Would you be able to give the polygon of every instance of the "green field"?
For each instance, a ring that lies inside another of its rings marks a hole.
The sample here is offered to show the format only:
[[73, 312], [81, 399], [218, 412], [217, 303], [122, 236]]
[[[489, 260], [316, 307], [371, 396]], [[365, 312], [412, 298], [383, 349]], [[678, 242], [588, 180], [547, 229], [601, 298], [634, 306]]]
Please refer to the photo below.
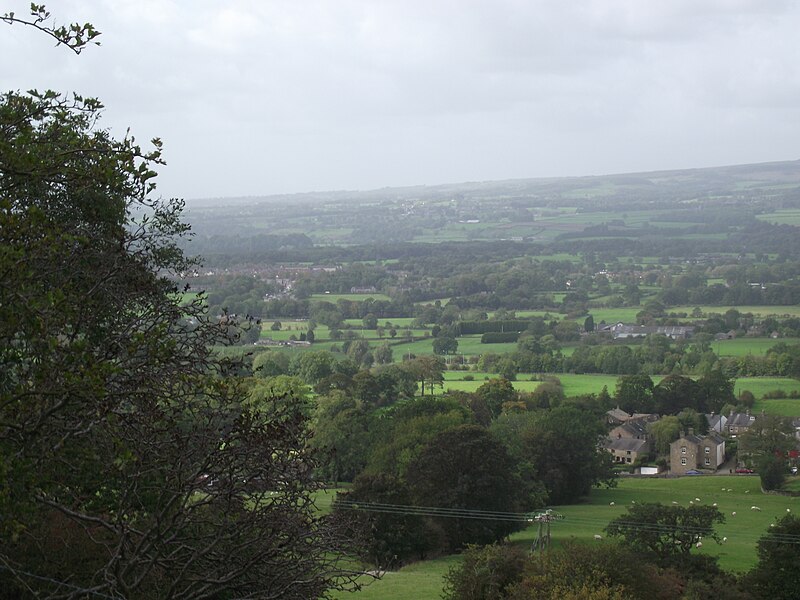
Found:
[[[591, 540], [594, 534], [602, 534], [602, 529], [610, 519], [624, 513], [624, 507], [632, 503], [655, 502], [670, 504], [674, 501], [684, 506], [699, 496], [703, 504], [717, 503], [720, 510], [726, 517], [726, 522], [716, 528], [719, 534], [729, 539], [723, 546], [710, 542], [703, 547], [702, 551], [720, 557], [720, 565], [727, 570], [746, 571], [756, 562], [756, 542], [766, 532], [774, 518], [782, 516], [788, 507], [795, 512], [800, 509], [800, 498], [796, 498], [763, 494], [760, 490], [760, 479], [756, 476], [691, 476], [672, 479], [656, 478], [623, 478], [616, 489], [599, 489], [593, 491], [587, 505], [557, 507], [557, 511], [565, 515], [565, 520], [553, 526], [556, 538], [572, 536], [581, 539]], [[516, 535], [523, 538], [532, 534], [531, 529]], [[761, 507], [761, 511], [749, 510], [754, 505]]]
[[726, 340], [720, 340], [712, 342], [711, 347], [718, 356], [744, 356], [749, 355], [758, 356], [762, 356], [766, 355], [767, 351], [779, 342], [786, 342], [786, 339], [758, 338], [752, 338], [745, 337]]
[[768, 400], [757, 400], [754, 405], [753, 410], [754, 413], [761, 413], [762, 411], [766, 414], [777, 415], [788, 417], [800, 417], [800, 399], [772, 399]]
[[342, 600], [354, 598], [358, 600], [423, 600], [441, 598], [444, 574], [453, 566], [457, 565], [460, 561], [460, 555], [449, 555], [430, 560], [413, 563], [397, 571], [386, 572], [381, 579], [376, 580], [368, 576], [362, 577], [360, 581], [364, 587], [356, 593], [341, 593], [333, 597]]
[[752, 392], [756, 398], [760, 398], [766, 393], [773, 390], [779, 390], [787, 392], [796, 390], [800, 390], [800, 381], [791, 378], [773, 377], [751, 377], [749, 378], [740, 378], [735, 381], [734, 393], [737, 395], [744, 390], [748, 390]]
[[[618, 375], [572, 374], [551, 374], [562, 382], [565, 394], [568, 397], [600, 392], [603, 386], [607, 386], [609, 392], [613, 394], [616, 387]], [[477, 372], [451, 371], [446, 373], [444, 386], [445, 390], [449, 389], [473, 392], [489, 378], [500, 377], [496, 374]], [[542, 381], [531, 381], [529, 376], [522, 375], [519, 380], [512, 382], [515, 390], [529, 392], [534, 391]], [[463, 381], [464, 374], [474, 376], [474, 381]], [[659, 375], [652, 378], [656, 383], [662, 379]]]
[[777, 224], [785, 224], [797, 226], [800, 226], [800, 210], [796, 209], [785, 209], [783, 210], [779, 210], [772, 213], [766, 213], [757, 215], [757, 218], [764, 221]]
[[[553, 523], [551, 531], [554, 547], [569, 538], [595, 544], [594, 535], [605, 536], [604, 529], [610, 520], [625, 513], [625, 507], [633, 503], [658, 502], [669, 505], [673, 502], [686, 506], [697, 498], [704, 504], [717, 503], [727, 522], [717, 526], [716, 531], [728, 540], [722, 544], [707, 540], [702, 549], [694, 551], [718, 556], [721, 568], [742, 573], [749, 570], [757, 561], [756, 544], [775, 518], [786, 514], [787, 508], [795, 512], [800, 511], [800, 498], [761, 494], [758, 476], [729, 476], [725, 475], [672, 478], [622, 478], [616, 488], [594, 490], [585, 504], [554, 507], [555, 511], [564, 516], [563, 520]], [[395, 572], [390, 572], [354, 595], [340, 595], [339, 598], [354, 597], [360, 600], [384, 599], [389, 600], [411, 600], [441, 597], [442, 576], [459, 561], [457, 554], [409, 565]], [[536, 536], [536, 528], [530, 527], [511, 536], [511, 541], [529, 547]], [[754, 505], [760, 507], [761, 511], [749, 510]]]
[[642, 310], [642, 307], [621, 307], [619, 308], [594, 308], [589, 311], [593, 318], [596, 324], [598, 324], [603, 321], [608, 324], [620, 322], [629, 323], [636, 323], [636, 314]]

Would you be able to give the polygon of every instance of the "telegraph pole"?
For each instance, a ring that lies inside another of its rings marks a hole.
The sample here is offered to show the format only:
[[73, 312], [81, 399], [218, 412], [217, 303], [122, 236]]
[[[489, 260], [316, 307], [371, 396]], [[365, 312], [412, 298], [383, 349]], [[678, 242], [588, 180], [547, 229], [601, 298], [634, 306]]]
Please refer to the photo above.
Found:
[[551, 533], [550, 524], [554, 521], [564, 519], [563, 515], [558, 513], [554, 513], [550, 508], [545, 511], [540, 513], [528, 519], [529, 522], [534, 522], [538, 523], [538, 528], [537, 537], [532, 544], [531, 549], [531, 554], [537, 551], [541, 554], [549, 547], [551, 540]]

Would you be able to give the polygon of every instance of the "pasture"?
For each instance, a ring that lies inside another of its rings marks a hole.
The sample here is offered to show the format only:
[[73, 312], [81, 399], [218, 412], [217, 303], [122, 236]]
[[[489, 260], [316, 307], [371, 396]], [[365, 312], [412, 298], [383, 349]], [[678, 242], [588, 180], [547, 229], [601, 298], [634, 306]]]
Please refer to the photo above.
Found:
[[784, 210], [779, 210], [772, 213], [765, 213], [757, 215], [756, 218], [768, 222], [778, 224], [785, 224], [797, 226], [800, 226], [800, 210], [796, 209], [782, 209]]
[[784, 339], [760, 338], [753, 338], [743, 337], [726, 340], [716, 340], [711, 343], [711, 347], [717, 355], [722, 357], [729, 356], [737, 357], [750, 355], [755, 356], [765, 356], [768, 350], [778, 343], [787, 341]]
[[747, 390], [751, 391], [757, 399], [762, 398], [765, 393], [775, 390], [780, 390], [786, 392], [800, 390], [800, 381], [795, 379], [779, 377], [748, 377], [735, 379], [734, 393], [738, 396], [742, 391]]
[[[561, 380], [566, 397], [600, 392], [605, 385], [608, 389], [609, 393], [613, 394], [616, 387], [618, 375], [586, 374], [569, 374], [562, 373], [551, 375]], [[445, 373], [444, 390], [448, 389], [473, 392], [490, 378], [499, 377], [499, 375], [490, 373], [462, 371], [451, 371]], [[531, 381], [531, 376], [525, 375], [519, 375], [518, 380], [511, 382], [517, 391], [532, 392], [543, 382], [539, 381]], [[474, 377], [474, 381], [464, 381], [464, 375], [470, 375]], [[652, 379], [657, 383], [662, 377], [656, 376]]]
[[[757, 560], [756, 545], [760, 537], [765, 534], [774, 520], [786, 514], [787, 508], [793, 512], [800, 511], [800, 498], [762, 494], [759, 479], [756, 475], [712, 475], [674, 478], [621, 478], [616, 488], [594, 489], [585, 503], [552, 507], [565, 519], [552, 523], [551, 531], [554, 548], [569, 538], [596, 544], [595, 535], [605, 536], [604, 528], [612, 519], [624, 514], [632, 503], [660, 503], [671, 506], [673, 502], [686, 507], [691, 502], [702, 504], [716, 504], [727, 520], [715, 528], [720, 537], [728, 537], [726, 542], [718, 544], [712, 540], [706, 540], [701, 549], [692, 551], [719, 557], [719, 564], [724, 569], [742, 573], [753, 567]], [[450, 568], [458, 563], [458, 554], [427, 561], [414, 563], [371, 583], [352, 597], [362, 600], [382, 599], [399, 600], [440, 597], [442, 587], [442, 578]], [[511, 542], [530, 547], [537, 534], [537, 527], [529, 527], [511, 536]], [[759, 506], [760, 511], [751, 510], [751, 506]]]

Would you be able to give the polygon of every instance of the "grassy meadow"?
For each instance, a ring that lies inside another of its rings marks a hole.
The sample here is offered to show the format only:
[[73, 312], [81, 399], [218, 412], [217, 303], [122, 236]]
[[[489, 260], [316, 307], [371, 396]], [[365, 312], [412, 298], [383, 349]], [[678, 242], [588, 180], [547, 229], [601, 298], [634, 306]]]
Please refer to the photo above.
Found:
[[[631, 503], [659, 502], [670, 506], [674, 502], [686, 507], [691, 502], [706, 504], [716, 503], [727, 520], [715, 529], [721, 537], [727, 537], [727, 541], [719, 544], [707, 539], [701, 549], [694, 551], [719, 557], [720, 566], [729, 571], [746, 572], [757, 562], [756, 545], [760, 537], [765, 534], [772, 522], [786, 513], [787, 509], [795, 512], [800, 511], [800, 498], [762, 494], [758, 476], [750, 475], [690, 476], [678, 478], [621, 478], [616, 488], [594, 490], [584, 504], [552, 507], [565, 519], [552, 523], [551, 531], [554, 548], [570, 537], [588, 543], [605, 543], [594, 540], [595, 535], [605, 536], [604, 529], [611, 519], [624, 514]], [[441, 597], [442, 578], [451, 567], [458, 564], [459, 556], [451, 555], [431, 560], [411, 564], [397, 571], [386, 573], [383, 578], [372, 582], [356, 594], [338, 596], [362, 600], [411, 600]], [[511, 541], [529, 548], [536, 537], [537, 527], [532, 526], [511, 536]], [[750, 506], [758, 506], [762, 511], [751, 510]]]

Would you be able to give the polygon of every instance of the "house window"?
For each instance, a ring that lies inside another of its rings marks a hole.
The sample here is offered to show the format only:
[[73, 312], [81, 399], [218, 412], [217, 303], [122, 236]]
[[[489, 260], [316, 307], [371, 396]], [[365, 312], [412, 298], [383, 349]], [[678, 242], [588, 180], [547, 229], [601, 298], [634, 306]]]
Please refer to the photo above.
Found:
[[686, 458], [681, 458], [681, 465], [685, 466], [687, 463], [687, 462]]
[[631, 463], [631, 459], [629, 456], [627, 459], [626, 457], [626, 462], [629, 463]]
[[705, 447], [704, 452], [705, 450], [705, 454], [710, 454], [710, 447]]
[[705, 458], [705, 465], [710, 465], [710, 460], [709, 458]]
[[627, 455], [631, 455], [631, 451], [627, 451], [627, 453], [626, 451]]
[[686, 454], [687, 450], [688, 449], [684, 446], [682, 447], [681, 448], [681, 454]]

